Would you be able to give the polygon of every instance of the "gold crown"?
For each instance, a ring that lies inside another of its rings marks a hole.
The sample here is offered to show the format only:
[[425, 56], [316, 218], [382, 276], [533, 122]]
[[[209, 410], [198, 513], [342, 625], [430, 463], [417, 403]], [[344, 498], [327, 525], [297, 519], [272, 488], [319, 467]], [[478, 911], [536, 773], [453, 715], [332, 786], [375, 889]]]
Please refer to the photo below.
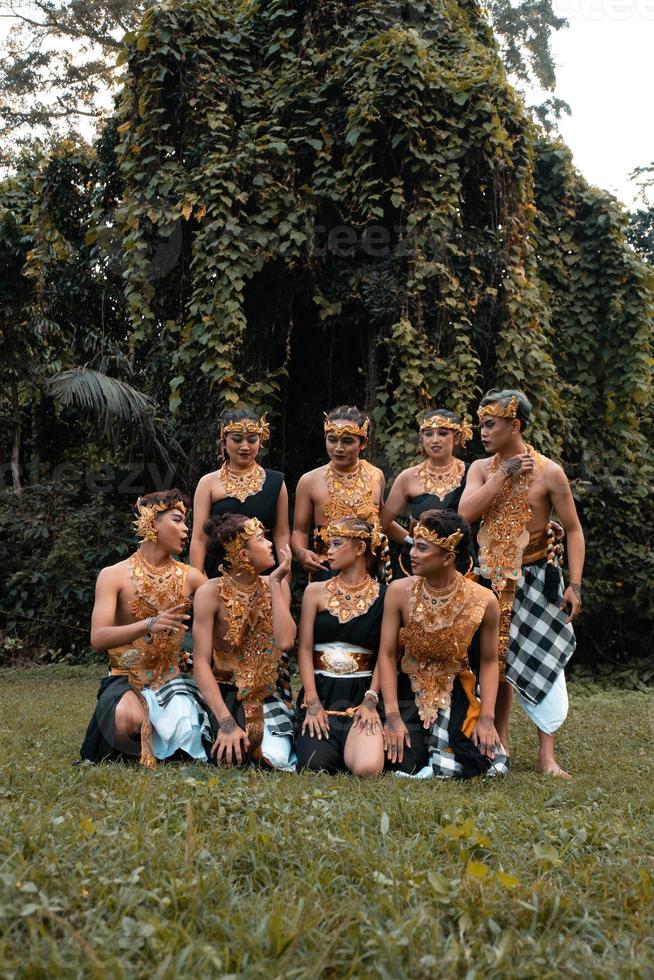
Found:
[[224, 548], [228, 561], [232, 567], [238, 564], [238, 556], [239, 552], [250, 538], [254, 536], [259, 530], [264, 530], [263, 525], [256, 516], [247, 520], [242, 528], [231, 541], [225, 543]]
[[327, 413], [324, 413], [324, 430], [325, 434], [333, 434], [337, 436], [351, 435], [367, 439], [370, 421], [367, 417], [361, 426], [353, 421], [337, 419], [331, 420], [327, 418]]
[[471, 426], [465, 418], [461, 424], [452, 419], [439, 415], [433, 415], [423, 420], [420, 424], [420, 433], [429, 428], [448, 428], [460, 434], [460, 444], [462, 448], [466, 443], [473, 435]]
[[231, 421], [226, 424], [220, 423], [220, 440], [222, 441], [225, 435], [229, 433], [236, 432], [246, 434], [257, 434], [262, 442], [267, 441], [270, 436], [270, 430], [269, 425], [266, 419], [266, 412], [258, 420], [252, 419], [243, 419], [235, 421]]
[[355, 529], [346, 524], [335, 521], [322, 528], [320, 535], [323, 541], [327, 543], [329, 537], [341, 537], [365, 540], [369, 540], [373, 551], [376, 551], [382, 543], [382, 535], [379, 523], [374, 524], [371, 531], [361, 530]]
[[482, 422], [489, 417], [498, 417], [512, 419], [517, 418], [519, 402], [516, 396], [512, 396], [508, 404], [504, 408], [499, 401], [485, 405], [479, 408], [477, 413], [479, 418]]
[[414, 528], [413, 535], [414, 539], [422, 538], [439, 547], [453, 553], [455, 552], [457, 546], [463, 537], [463, 532], [458, 529], [447, 537], [439, 537], [436, 533], [420, 523], [417, 523]]
[[159, 502], [143, 505], [142, 506], [140, 497], [136, 504], [138, 515], [133, 524], [135, 530], [138, 537], [145, 540], [157, 541], [157, 532], [155, 522], [158, 514], [165, 511], [178, 509], [186, 516], [186, 507], [181, 500], [173, 500], [169, 502]]

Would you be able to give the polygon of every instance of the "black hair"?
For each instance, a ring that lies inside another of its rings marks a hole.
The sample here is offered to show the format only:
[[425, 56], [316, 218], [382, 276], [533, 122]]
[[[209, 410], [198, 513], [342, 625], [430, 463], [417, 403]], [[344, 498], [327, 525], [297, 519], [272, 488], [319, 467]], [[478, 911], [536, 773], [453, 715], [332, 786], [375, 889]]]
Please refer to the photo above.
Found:
[[248, 420], [258, 422], [260, 417], [257, 413], [250, 409], [244, 408], [234, 408], [226, 410], [222, 413], [219, 421], [224, 425], [234, 422]]
[[207, 553], [211, 559], [223, 559], [226, 553], [225, 544], [233, 540], [244, 527], [248, 519], [244, 514], [238, 514], [226, 513], [209, 518], [202, 527], [207, 539]]
[[358, 530], [363, 536], [358, 539], [354, 536], [354, 540], [362, 540], [366, 546], [364, 557], [367, 571], [372, 577], [376, 576], [379, 562], [377, 556], [372, 548], [371, 535], [373, 531], [373, 525], [363, 519], [353, 515], [340, 518], [334, 522], [338, 525], [342, 525], [350, 530], [355, 534]]
[[440, 510], [430, 509], [420, 513], [419, 522], [440, 537], [448, 537], [457, 531], [462, 531], [462, 536], [455, 548], [455, 564], [458, 570], [465, 574], [469, 569], [472, 538], [470, 526], [457, 512], [447, 509]]
[[462, 420], [459, 415], [452, 411], [447, 409], [438, 408], [423, 411], [418, 416], [417, 421], [420, 426], [424, 420], [436, 416], [440, 416], [454, 422], [458, 425], [462, 425]]
[[351, 422], [358, 426], [363, 426], [368, 416], [362, 412], [357, 406], [347, 405], [342, 405], [330, 410], [326, 416], [326, 421], [342, 420], [346, 420]]
[[139, 506], [149, 506], [160, 503], [169, 505], [167, 509], [173, 509], [170, 505], [178, 501], [182, 503], [188, 512], [190, 508], [191, 504], [189, 497], [176, 487], [168, 490], [155, 491], [151, 493], [140, 496], [134, 509], [138, 517], [139, 510]]
[[530, 419], [532, 411], [532, 405], [525, 393], [518, 389], [501, 389], [493, 388], [486, 392], [480, 403], [480, 407], [490, 404], [499, 403], [503, 408], [507, 408], [512, 398], [516, 398], [518, 403], [517, 418], [521, 424], [520, 428], [522, 432], [526, 429]]

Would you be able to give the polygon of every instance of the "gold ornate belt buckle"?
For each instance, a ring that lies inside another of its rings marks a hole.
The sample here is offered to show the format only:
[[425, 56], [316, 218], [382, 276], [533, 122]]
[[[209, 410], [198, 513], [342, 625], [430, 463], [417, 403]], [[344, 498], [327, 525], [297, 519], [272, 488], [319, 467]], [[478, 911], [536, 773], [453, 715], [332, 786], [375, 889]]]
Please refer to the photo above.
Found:
[[357, 657], [352, 653], [345, 651], [324, 651], [320, 653], [320, 659], [326, 669], [339, 674], [346, 674], [355, 672], [359, 670], [359, 663]]

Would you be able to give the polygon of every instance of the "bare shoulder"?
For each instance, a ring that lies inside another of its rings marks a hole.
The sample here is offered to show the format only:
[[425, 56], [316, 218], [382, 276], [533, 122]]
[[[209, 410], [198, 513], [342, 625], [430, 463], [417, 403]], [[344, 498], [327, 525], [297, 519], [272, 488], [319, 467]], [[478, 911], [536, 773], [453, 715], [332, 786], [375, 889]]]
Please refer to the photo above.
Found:
[[203, 582], [196, 591], [194, 597], [194, 607], [197, 611], [198, 607], [213, 608], [217, 606], [219, 597], [215, 579], [210, 579]]
[[492, 457], [482, 457], [473, 461], [468, 470], [468, 476], [480, 475], [485, 478], [487, 476], [491, 460]]
[[203, 573], [193, 566], [189, 566], [187, 581], [192, 591], [197, 592], [207, 581], [206, 577]]
[[314, 582], [308, 584], [305, 588], [303, 595], [303, 602], [316, 602], [321, 598], [325, 590], [325, 582]]
[[324, 475], [327, 471], [329, 465], [322, 465], [304, 473], [300, 478], [297, 485], [297, 491], [301, 489], [308, 493]]
[[397, 579], [390, 583], [386, 591], [386, 602], [401, 602], [408, 593], [412, 584], [413, 584], [417, 576], [411, 576], [401, 579]]
[[129, 569], [128, 558], [119, 562], [101, 569], [97, 577], [97, 585], [106, 588], [110, 588], [113, 586], [120, 586], [130, 574]]
[[568, 487], [568, 479], [562, 466], [553, 460], [547, 457], [543, 457], [544, 461], [542, 473], [545, 481], [549, 490], [554, 491], [562, 491]]
[[219, 471], [215, 470], [203, 475], [198, 482], [196, 489], [196, 493], [198, 492], [205, 493], [211, 490], [212, 486], [219, 480]]

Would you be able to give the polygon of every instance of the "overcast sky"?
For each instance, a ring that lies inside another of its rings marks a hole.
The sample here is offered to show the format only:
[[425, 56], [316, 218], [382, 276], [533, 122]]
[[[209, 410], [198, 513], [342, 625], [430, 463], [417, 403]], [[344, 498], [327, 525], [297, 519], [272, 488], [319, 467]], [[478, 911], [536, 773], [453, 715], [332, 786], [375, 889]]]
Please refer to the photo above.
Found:
[[569, 19], [570, 27], [557, 32], [551, 41], [557, 64], [557, 95], [570, 105], [573, 114], [560, 120], [560, 132], [573, 152], [576, 166], [590, 182], [609, 190], [628, 206], [633, 206], [637, 187], [627, 179], [634, 167], [654, 162], [654, 0], [554, 0], [556, 13]]

